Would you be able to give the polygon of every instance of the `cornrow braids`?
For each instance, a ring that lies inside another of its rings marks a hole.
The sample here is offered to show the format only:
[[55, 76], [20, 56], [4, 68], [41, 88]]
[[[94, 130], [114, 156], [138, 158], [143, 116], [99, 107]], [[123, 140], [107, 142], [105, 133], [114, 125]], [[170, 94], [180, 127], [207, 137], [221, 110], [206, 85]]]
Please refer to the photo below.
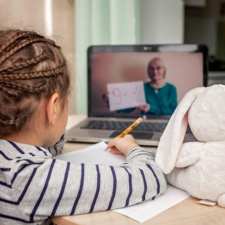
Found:
[[8, 30], [6, 31], [0, 31], [0, 126], [5, 129], [0, 129], [0, 137], [9, 135], [22, 129], [26, 123], [31, 117], [36, 109], [37, 103], [42, 98], [48, 98], [56, 91], [61, 95], [62, 99], [68, 95], [70, 82], [69, 76], [65, 60], [58, 45], [53, 41], [32, 31], [14, 30]]
[[8, 42], [7, 42], [1, 46], [0, 50], [0, 54], [3, 54], [1, 53], [16, 41], [16, 40], [20, 38], [28, 35], [28, 33], [26, 32], [15, 33], [17, 32], [13, 33], [12, 38], [11, 36], [8, 40]]
[[14, 47], [10, 49], [11, 48], [8, 48], [9, 50], [10, 51], [6, 51], [4, 55], [1, 57], [0, 58], [0, 65], [9, 58], [13, 55], [18, 51], [33, 43], [42, 42], [49, 42], [49, 40], [48, 39], [38, 38], [32, 38], [30, 37], [26, 40], [22, 40], [20, 44], [19, 45]]
[[[47, 82], [43, 82], [39, 85], [33, 86], [24, 84], [9, 82], [1, 82], [0, 80], [0, 89], [1, 87], [7, 91], [8, 88], [22, 91], [25, 91], [32, 94], [33, 93], [37, 93], [41, 92], [44, 88], [44, 86], [46, 83]], [[9, 91], [8, 94], [10, 93]]]
[[7, 68], [2, 68], [0, 69], [0, 73], [5, 73], [14, 72], [14, 71], [22, 69], [28, 67], [32, 65], [34, 65], [44, 60], [45, 58], [46, 60], [46, 56], [42, 51], [42, 53], [38, 55], [31, 59], [24, 60], [24, 62], [16, 63], [12, 66], [6, 67]]
[[[2, 81], [19, 80], [26, 80], [38, 78], [45, 77], [50, 77], [55, 76], [62, 73], [64, 70], [64, 64], [60, 65], [58, 65], [58, 66], [52, 69], [40, 71], [34, 72], [30, 72], [12, 73], [0, 73], [0, 82]], [[27, 64], [26, 67], [28, 66]]]

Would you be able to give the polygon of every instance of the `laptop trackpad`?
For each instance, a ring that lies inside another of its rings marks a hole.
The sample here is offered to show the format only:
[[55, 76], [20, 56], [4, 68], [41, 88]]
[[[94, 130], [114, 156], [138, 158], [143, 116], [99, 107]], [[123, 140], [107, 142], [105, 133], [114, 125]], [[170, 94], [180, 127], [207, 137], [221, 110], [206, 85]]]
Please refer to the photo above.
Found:
[[[133, 132], [132, 131], [131, 136], [132, 134], [135, 139], [146, 139], [144, 140], [148, 139], [147, 140], [151, 138], [152, 138], [153, 134], [152, 132]], [[115, 131], [110, 135], [110, 139], [111, 138], [115, 137], [121, 133], [121, 131]]]

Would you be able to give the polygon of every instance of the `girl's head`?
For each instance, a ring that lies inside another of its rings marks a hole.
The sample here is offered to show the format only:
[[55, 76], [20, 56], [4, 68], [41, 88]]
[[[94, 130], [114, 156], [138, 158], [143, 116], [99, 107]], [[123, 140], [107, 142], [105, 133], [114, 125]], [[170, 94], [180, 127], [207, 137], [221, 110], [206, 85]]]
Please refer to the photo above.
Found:
[[60, 47], [56, 45], [54, 41], [48, 39], [34, 32], [18, 30], [8, 30], [6, 31], [0, 31], [0, 128], [0, 137], [6, 137], [20, 132], [24, 129], [26, 129], [29, 123], [36, 114], [42, 110], [46, 110], [46, 116], [45, 120], [46, 124], [52, 122], [52, 117], [54, 117], [54, 112], [59, 112], [61, 109], [61, 114], [67, 114], [67, 99], [70, 81], [65, 60], [60, 50]]

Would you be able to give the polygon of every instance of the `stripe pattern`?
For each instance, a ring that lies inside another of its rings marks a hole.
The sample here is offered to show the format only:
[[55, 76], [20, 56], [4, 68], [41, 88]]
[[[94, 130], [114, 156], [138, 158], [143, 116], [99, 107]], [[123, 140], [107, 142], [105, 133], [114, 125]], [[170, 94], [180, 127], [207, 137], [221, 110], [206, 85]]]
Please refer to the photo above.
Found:
[[152, 154], [139, 147], [131, 151], [126, 158], [126, 162], [120, 166], [85, 164], [73, 164], [52, 158], [56, 151], [52, 153], [49, 149], [45, 149], [39, 146], [24, 145], [12, 142], [1, 140], [0, 143], [0, 224], [22, 225], [23, 224], [40, 224], [40, 220], [44, 225], [48, 219], [53, 216], [81, 214], [124, 207], [157, 197], [166, 190], [166, 181], [163, 174], [154, 162]]

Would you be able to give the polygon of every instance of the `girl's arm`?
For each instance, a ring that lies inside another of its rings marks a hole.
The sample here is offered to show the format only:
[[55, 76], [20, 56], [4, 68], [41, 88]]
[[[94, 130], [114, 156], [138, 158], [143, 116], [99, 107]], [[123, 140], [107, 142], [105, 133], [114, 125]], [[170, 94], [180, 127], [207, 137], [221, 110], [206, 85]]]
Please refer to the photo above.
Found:
[[64, 161], [53, 159], [45, 159], [41, 165], [33, 166], [32, 170], [28, 167], [23, 170], [14, 182], [18, 199], [21, 193], [25, 193], [19, 202], [19, 208], [24, 214], [24, 219], [31, 221], [43, 220], [53, 216], [70, 215], [88, 213], [96, 211], [102, 211], [129, 206], [143, 201], [153, 199], [166, 191], [166, 181], [163, 174], [154, 161], [151, 153], [139, 147], [135, 147], [126, 157], [127, 163], [117, 166], [113, 166], [86, 164], [73, 164]]

